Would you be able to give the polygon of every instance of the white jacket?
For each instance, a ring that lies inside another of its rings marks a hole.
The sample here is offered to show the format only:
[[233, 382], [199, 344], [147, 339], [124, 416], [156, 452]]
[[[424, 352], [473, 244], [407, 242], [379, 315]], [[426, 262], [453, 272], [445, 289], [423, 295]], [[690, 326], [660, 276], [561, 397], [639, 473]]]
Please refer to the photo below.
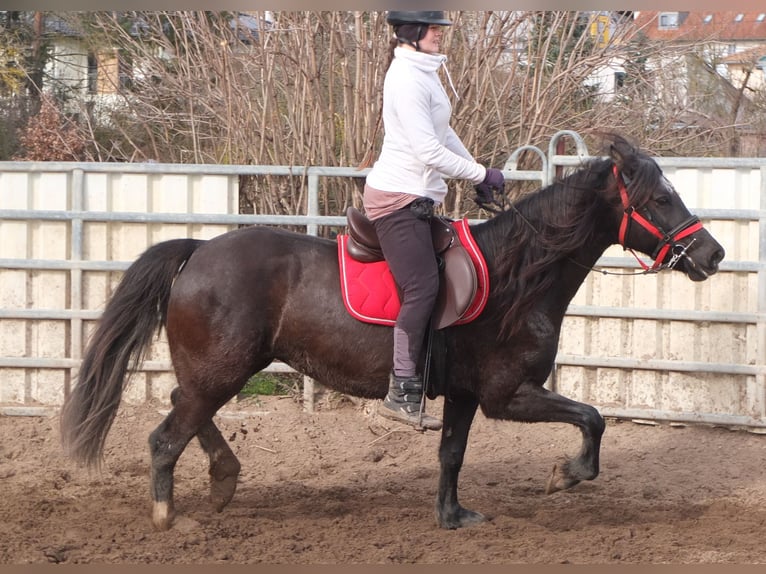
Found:
[[486, 168], [475, 161], [449, 124], [452, 105], [436, 71], [446, 62], [446, 55], [421, 53], [397, 46], [394, 58], [385, 77], [383, 103], [384, 138], [381, 152], [366, 179], [368, 185], [382, 191], [401, 192], [428, 197], [441, 204], [447, 192], [447, 186], [442, 176], [469, 180], [476, 184], [485, 178]]

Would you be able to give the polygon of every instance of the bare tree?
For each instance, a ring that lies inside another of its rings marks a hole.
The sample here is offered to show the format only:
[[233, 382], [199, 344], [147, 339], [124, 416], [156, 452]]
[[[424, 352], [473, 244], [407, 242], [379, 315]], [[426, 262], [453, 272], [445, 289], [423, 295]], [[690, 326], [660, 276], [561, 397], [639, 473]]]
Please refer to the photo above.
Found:
[[[377, 153], [381, 139], [380, 110], [391, 32], [383, 12], [276, 12], [271, 23], [263, 13], [182, 12], [66, 13], [72, 27], [78, 26], [92, 53], [108, 62], [117, 57], [120, 63], [108, 96], [99, 102], [81, 103], [81, 126], [93, 160], [192, 162], [197, 163], [358, 166]], [[659, 74], [674, 74], [676, 66], [656, 67], [669, 47], [646, 43], [628, 18], [608, 21], [608, 33], [593, 33], [594, 14], [574, 11], [519, 12], [453, 11], [443, 44], [449, 72], [442, 77], [453, 102], [453, 125], [478, 161], [501, 168], [509, 154], [522, 144], [545, 146], [554, 133], [565, 128], [584, 134], [590, 146], [597, 142], [589, 134], [609, 128], [619, 131], [659, 153], [709, 154], [715, 146], [727, 148], [724, 128], [733, 122], [731, 115], [706, 114], [701, 104], [710, 100], [708, 88], [688, 86], [682, 102], [671, 89], [658, 93], [655, 80]], [[242, 179], [243, 211], [297, 214], [305, 210], [306, 182], [303, 177], [247, 177]], [[321, 204], [325, 213], [341, 213], [347, 204], [360, 204], [360, 182], [322, 177]], [[457, 218], [475, 209], [469, 184], [452, 181], [443, 212]], [[622, 66], [623, 80], [605, 91], [591, 80]], [[670, 75], [661, 85], [676, 85], [687, 80]], [[693, 46], [672, 48], [692, 59]], [[536, 157], [522, 157], [520, 169], [535, 163]], [[512, 185], [511, 195], [525, 192], [524, 186]]]

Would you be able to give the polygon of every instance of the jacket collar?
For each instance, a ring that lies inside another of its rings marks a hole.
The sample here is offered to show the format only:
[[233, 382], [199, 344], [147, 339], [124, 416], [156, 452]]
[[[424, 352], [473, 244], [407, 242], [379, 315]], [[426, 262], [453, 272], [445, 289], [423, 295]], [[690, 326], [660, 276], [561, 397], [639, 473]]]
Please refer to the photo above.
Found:
[[438, 70], [440, 66], [444, 65], [448, 58], [442, 54], [430, 54], [411, 50], [401, 47], [397, 47], [394, 52], [395, 58], [405, 60], [421, 70], [428, 72], [434, 72]]

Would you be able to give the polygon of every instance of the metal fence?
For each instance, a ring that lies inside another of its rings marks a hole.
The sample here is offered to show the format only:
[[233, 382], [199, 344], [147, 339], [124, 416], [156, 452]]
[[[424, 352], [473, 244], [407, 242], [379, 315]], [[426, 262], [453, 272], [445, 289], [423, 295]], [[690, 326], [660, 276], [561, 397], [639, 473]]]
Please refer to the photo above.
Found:
[[[345, 226], [345, 216], [319, 216], [319, 191], [321, 177], [365, 177], [366, 170], [305, 166], [230, 166], [208, 165], [0, 162], [0, 412], [36, 412], [60, 406], [78, 368], [86, 340], [121, 272], [150, 244], [174, 237], [208, 238], [236, 227], [251, 224], [303, 226], [308, 234], [316, 234], [319, 225]], [[766, 283], [764, 259], [766, 251], [766, 160], [754, 158], [661, 158], [657, 159], [686, 202], [728, 251], [720, 273], [702, 284], [692, 283], [680, 274], [667, 272], [652, 276], [590, 274], [570, 306], [565, 318], [557, 364], [548, 385], [568, 396], [594, 404], [607, 416], [710, 423], [766, 429]], [[238, 180], [243, 174], [306, 177], [307, 213], [293, 216], [238, 214]], [[558, 168], [574, 168], [590, 156], [579, 135], [565, 130], [552, 137], [548, 151], [527, 147], [515, 151], [504, 165], [505, 178], [549, 184]], [[160, 339], [125, 395], [127, 400], [167, 399], [174, 383], [168, 352]], [[619, 270], [636, 270], [639, 265], [618, 248], [608, 250], [597, 266]], [[540, 157], [539, 170], [517, 170], [517, 157], [526, 149]], [[574, 155], [557, 155], [558, 144], [566, 137], [575, 143]], [[312, 384], [307, 380], [307, 406], [311, 408]], [[269, 370], [284, 371], [290, 368], [277, 364]]]

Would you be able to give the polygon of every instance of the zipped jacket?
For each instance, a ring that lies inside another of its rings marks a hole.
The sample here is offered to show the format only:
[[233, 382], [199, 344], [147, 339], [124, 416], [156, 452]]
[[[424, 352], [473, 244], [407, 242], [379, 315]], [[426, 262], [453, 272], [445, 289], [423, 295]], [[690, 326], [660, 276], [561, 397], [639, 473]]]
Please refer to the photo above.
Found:
[[382, 191], [401, 192], [430, 198], [440, 204], [446, 195], [447, 187], [444, 177], [465, 179], [477, 184], [485, 178], [486, 168], [475, 161], [449, 124], [451, 115], [451, 103], [437, 72], [443, 65], [446, 73], [446, 56], [439, 54], [429, 54], [397, 47], [384, 81], [383, 107], [384, 138], [381, 152], [366, 179], [368, 185]]

